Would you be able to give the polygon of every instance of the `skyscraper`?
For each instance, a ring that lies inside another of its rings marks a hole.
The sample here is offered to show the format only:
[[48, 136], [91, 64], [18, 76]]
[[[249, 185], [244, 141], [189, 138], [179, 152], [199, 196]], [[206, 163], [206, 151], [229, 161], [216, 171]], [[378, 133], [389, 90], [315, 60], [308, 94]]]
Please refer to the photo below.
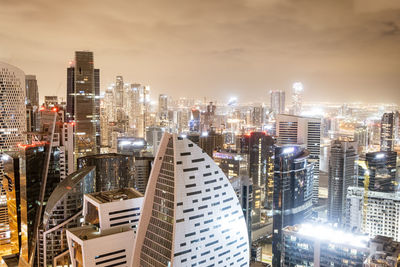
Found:
[[[3, 185], [4, 161], [3, 153], [10, 151], [18, 151], [18, 144], [22, 144], [26, 142], [26, 136], [23, 134], [26, 130], [25, 91], [25, 75], [23, 71], [14, 66], [0, 62], [0, 180]], [[0, 225], [2, 226], [0, 230], [0, 236], [6, 237], [6, 240], [2, 240], [2, 244], [10, 242], [10, 232], [9, 219], [7, 209], [7, 202], [4, 188], [2, 186], [0, 196]], [[1, 253], [6, 252], [1, 245], [0, 250]]]
[[311, 218], [312, 209], [313, 181], [313, 163], [308, 163], [309, 151], [299, 146], [294, 145], [290, 146], [275, 147], [274, 183], [273, 206], [273, 266], [280, 266], [281, 262], [282, 242], [282, 229], [287, 226], [299, 224]]
[[389, 113], [384, 113], [382, 117], [381, 124], [381, 151], [392, 151], [394, 150], [394, 146], [396, 142], [396, 138], [398, 138], [399, 117], [399, 113], [397, 112], [393, 112]]
[[273, 169], [274, 141], [272, 137], [264, 133], [266, 132], [252, 132], [243, 138], [248, 138], [249, 172], [249, 176], [252, 180], [253, 186], [253, 200], [252, 225], [258, 228], [263, 221], [261, 217], [261, 211], [266, 208], [271, 209], [272, 207], [273, 179]]
[[[26, 139], [23, 133], [26, 131], [25, 96], [25, 75], [23, 71], [11, 65], [0, 62], [0, 105], [1, 109], [0, 116], [0, 153], [7, 151], [17, 150], [17, 145], [25, 143]], [[1, 163], [0, 161], [0, 176], [1, 174]]]
[[160, 123], [161, 126], [167, 126], [168, 122], [168, 96], [164, 94], [160, 94], [159, 97], [158, 107], [158, 111]]
[[35, 75], [26, 75], [25, 78], [26, 100], [26, 104], [30, 104], [37, 107], [39, 106], [39, 95], [37, 82], [36, 77]]
[[274, 90], [270, 91], [270, 105], [271, 111], [275, 114], [273, 115], [281, 114], [285, 113], [285, 91], [279, 90]]
[[277, 145], [297, 144], [302, 145], [310, 152], [309, 161], [314, 163], [314, 178], [313, 201], [314, 205], [318, 202], [319, 188], [319, 177], [320, 155], [321, 133], [321, 120], [317, 118], [312, 118], [288, 115], [278, 115], [276, 121], [276, 131], [278, 136], [277, 141]]
[[290, 114], [296, 115], [300, 115], [302, 110], [303, 91], [304, 89], [303, 84], [300, 82], [294, 82], [292, 88], [293, 88], [292, 99], [292, 113]]
[[133, 187], [134, 181], [134, 156], [117, 154], [113, 153], [103, 154], [94, 155], [78, 158], [78, 169], [90, 166], [96, 166], [96, 192], [107, 191], [118, 189]]
[[83, 198], [84, 193], [93, 193], [95, 189], [95, 167], [91, 166], [79, 170], [73, 173], [61, 181], [53, 191], [48, 199], [44, 214], [40, 224], [37, 251], [38, 266], [42, 267], [71, 266], [71, 261], [68, 252], [68, 246], [65, 232], [67, 228], [77, 227], [81, 225]]
[[394, 192], [399, 188], [396, 184], [396, 163], [397, 153], [393, 151], [382, 151], [380, 152], [374, 152], [366, 154], [366, 161], [369, 174], [369, 182], [368, 189], [373, 191], [388, 192]]
[[329, 164], [329, 173], [328, 196], [328, 218], [331, 222], [344, 223], [345, 219], [345, 213], [347, 189], [351, 186], [357, 186], [357, 167], [356, 161], [358, 157], [357, 152], [357, 146], [356, 142], [352, 142], [336, 140], [332, 143]]
[[226, 265], [239, 266], [249, 266], [249, 246], [246, 225], [240, 204], [232, 187], [220, 168], [218, 168], [211, 158], [198, 147], [188, 140], [165, 133], [159, 148], [146, 192], [133, 253], [134, 266], [184, 266], [188, 264], [202, 264], [206, 266], [222, 266]]
[[76, 122], [75, 130], [74, 147], [76, 158], [92, 154], [99, 153], [100, 129], [99, 121], [100, 117], [99, 111], [100, 113], [99, 100], [95, 98], [100, 94], [99, 85], [99, 70], [94, 70], [94, 65], [93, 52], [85, 51], [76, 51], [74, 64], [70, 66], [67, 70], [67, 120]]

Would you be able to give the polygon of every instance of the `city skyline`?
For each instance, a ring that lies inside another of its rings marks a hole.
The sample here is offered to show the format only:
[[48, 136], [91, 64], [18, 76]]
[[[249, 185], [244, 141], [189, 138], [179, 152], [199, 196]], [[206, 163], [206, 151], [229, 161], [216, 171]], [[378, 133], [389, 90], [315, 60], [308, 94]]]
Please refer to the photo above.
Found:
[[[260, 100], [267, 103], [269, 90], [284, 90], [290, 95], [293, 82], [300, 81], [304, 84], [304, 101], [361, 102], [391, 102], [399, 103], [400, 93], [398, 86], [400, 79], [398, 74], [400, 54], [398, 50], [400, 4], [395, 1], [339, 1], [322, 3], [315, 1], [273, 1], [266, 3], [259, 1], [207, 1], [182, 3], [175, 1], [167, 5], [159, 1], [140, 3], [116, 2], [111, 10], [103, 1], [97, 1], [94, 7], [92, 1], [79, 2], [73, 1], [66, 5], [40, 0], [23, 3], [1, 0], [1, 15], [4, 19], [4, 26], [0, 31], [4, 41], [0, 46], [0, 60], [16, 66], [37, 77], [41, 101], [44, 95], [57, 95], [65, 98], [66, 84], [66, 70], [75, 50], [89, 50], [94, 52], [95, 66], [101, 69], [101, 92], [105, 90], [115, 79], [116, 75], [123, 75], [125, 80], [150, 85], [155, 96], [163, 92], [176, 98], [184, 93], [186, 97], [200, 98], [213, 96], [211, 100], [226, 101], [234, 95], [242, 101]], [[247, 94], [250, 88], [252, 94]]]

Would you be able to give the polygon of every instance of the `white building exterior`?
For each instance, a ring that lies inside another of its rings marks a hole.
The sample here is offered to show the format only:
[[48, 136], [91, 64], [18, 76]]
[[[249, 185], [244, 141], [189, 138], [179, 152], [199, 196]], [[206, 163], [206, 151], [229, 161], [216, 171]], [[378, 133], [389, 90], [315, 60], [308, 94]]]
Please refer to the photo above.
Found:
[[396, 241], [400, 241], [400, 193], [389, 193], [372, 191], [368, 191], [368, 196], [367, 213], [365, 216], [365, 228], [363, 227], [364, 211], [363, 213], [364, 199], [364, 188], [356, 187], [349, 187], [347, 192], [346, 215], [346, 226], [350, 227], [350, 229], [357, 229], [369, 234], [370, 237], [374, 237], [378, 235], [389, 237]]
[[85, 223], [90, 225], [84, 226], [67, 230], [67, 236], [70, 255], [73, 267], [93, 266], [106, 267], [115, 266], [128, 267], [132, 266], [132, 252], [135, 236], [136, 227], [138, 223], [142, 206], [143, 196], [140, 192], [130, 188], [89, 194], [84, 196], [84, 203], [83, 212]]
[[208, 155], [192, 142], [177, 136], [165, 133], [162, 139], [149, 180], [133, 252], [133, 266], [186, 266], [195, 264], [202, 266], [249, 266], [249, 247], [247, 230], [245, 220], [237, 197], [229, 181], [221, 170]]

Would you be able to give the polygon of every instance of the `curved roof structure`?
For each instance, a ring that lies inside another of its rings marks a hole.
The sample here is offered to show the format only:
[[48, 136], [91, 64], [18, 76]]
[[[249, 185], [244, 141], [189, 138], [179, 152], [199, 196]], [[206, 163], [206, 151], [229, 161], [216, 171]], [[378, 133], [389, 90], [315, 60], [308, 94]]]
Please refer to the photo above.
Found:
[[[58, 202], [62, 200], [64, 196], [68, 194], [72, 190], [90, 173], [95, 171], [95, 166], [90, 166], [81, 169], [73, 173], [68, 176], [61, 182], [59, 184], [52, 193], [49, 198], [44, 212], [43, 219], [43, 226], [46, 227], [54, 209], [57, 206]], [[94, 192], [89, 188], [84, 188], [83, 193], [89, 193]]]

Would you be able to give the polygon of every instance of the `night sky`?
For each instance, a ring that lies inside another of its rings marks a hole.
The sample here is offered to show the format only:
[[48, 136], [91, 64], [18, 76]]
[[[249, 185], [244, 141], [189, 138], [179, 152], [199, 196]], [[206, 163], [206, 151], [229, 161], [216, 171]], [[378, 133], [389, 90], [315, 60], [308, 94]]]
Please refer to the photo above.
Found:
[[159, 92], [177, 97], [182, 96], [215, 99], [224, 103], [232, 96], [237, 96], [240, 101], [268, 101], [268, 92], [272, 89], [284, 89], [290, 92], [292, 82], [301, 81], [305, 84], [305, 101], [362, 102], [388, 102], [400, 104], [400, 1], [396, 0], [184, 0], [123, 0], [70, 0], [66, 1], [52, 0], [0, 0], [0, 60], [19, 67], [27, 74], [37, 74], [41, 95], [66, 95], [66, 69], [76, 50], [92, 50], [95, 54], [95, 67], [100, 68], [102, 91], [114, 80], [116, 75], [123, 75], [126, 82], [137, 82], [150, 85], [154, 100]]

